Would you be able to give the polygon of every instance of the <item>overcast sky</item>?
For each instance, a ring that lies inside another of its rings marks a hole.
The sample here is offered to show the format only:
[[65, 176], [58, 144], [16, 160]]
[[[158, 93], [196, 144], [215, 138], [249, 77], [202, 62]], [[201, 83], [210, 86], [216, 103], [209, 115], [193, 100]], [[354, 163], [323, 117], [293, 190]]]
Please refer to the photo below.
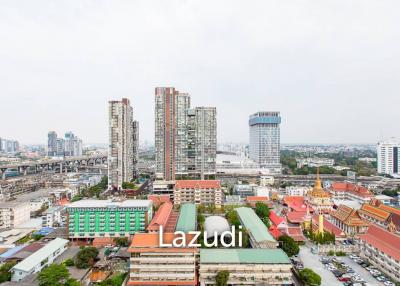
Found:
[[229, 0], [165, 1], [38, 0], [0, 0], [0, 137], [17, 139], [24, 143], [46, 143], [48, 130], [54, 130], [61, 134], [70, 129], [87, 143], [107, 143], [107, 100], [129, 97], [133, 105], [135, 116], [140, 122], [140, 139], [154, 142], [154, 86], [175, 86], [178, 90], [192, 94], [192, 106], [216, 106], [218, 114], [218, 142], [248, 142], [248, 115], [261, 110], [279, 110], [282, 116], [281, 135], [282, 143], [374, 143], [381, 138], [400, 136], [400, 1], [337, 0], [289, 1], [280, 0], [240, 1]]

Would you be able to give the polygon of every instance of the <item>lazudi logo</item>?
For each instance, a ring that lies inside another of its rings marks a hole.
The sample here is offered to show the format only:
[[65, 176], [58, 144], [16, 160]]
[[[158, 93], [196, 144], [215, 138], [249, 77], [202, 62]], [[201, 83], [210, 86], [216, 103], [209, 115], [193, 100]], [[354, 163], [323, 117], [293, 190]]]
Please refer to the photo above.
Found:
[[[203, 243], [205, 247], [215, 247], [219, 246], [219, 241], [222, 246], [227, 248], [234, 247], [242, 247], [242, 242], [243, 238], [242, 231], [242, 226], [238, 226], [238, 243], [236, 246], [236, 229], [233, 225], [230, 231], [225, 231], [220, 234], [216, 232], [213, 233], [211, 240], [207, 239], [208, 235], [207, 231], [203, 231]], [[201, 231], [190, 231], [186, 233], [181, 231], [174, 232], [174, 237], [172, 243], [164, 243], [164, 235], [163, 228], [164, 227], [160, 226], [159, 231], [159, 247], [173, 247], [177, 248], [190, 247], [201, 247], [201, 244], [197, 243], [197, 241], [201, 235]], [[194, 236], [188, 242], [187, 239], [188, 239], [187, 235]]]

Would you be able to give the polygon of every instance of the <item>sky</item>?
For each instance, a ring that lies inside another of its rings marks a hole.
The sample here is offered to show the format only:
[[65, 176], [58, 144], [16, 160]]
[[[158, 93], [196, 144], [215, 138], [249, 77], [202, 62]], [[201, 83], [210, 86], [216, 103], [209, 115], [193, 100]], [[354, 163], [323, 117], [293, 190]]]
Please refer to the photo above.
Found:
[[159, 86], [175, 86], [179, 91], [191, 93], [192, 106], [216, 106], [218, 115], [218, 142], [248, 142], [248, 116], [258, 111], [281, 111], [281, 139], [282, 143], [374, 143], [381, 139], [400, 135], [400, 1], [371, 0], [290, 0], [262, 0], [258, 1], [216, 0], [189, 1], [185, 0], [136, 1], [132, 0], [0, 0], [0, 133], [0, 137], [19, 140], [23, 144], [46, 143], [48, 130], [54, 130], [61, 135], [70, 129], [86, 143], [106, 143], [108, 139], [107, 101], [128, 97], [133, 105], [135, 118], [140, 121], [140, 139], [154, 142], [154, 87]]

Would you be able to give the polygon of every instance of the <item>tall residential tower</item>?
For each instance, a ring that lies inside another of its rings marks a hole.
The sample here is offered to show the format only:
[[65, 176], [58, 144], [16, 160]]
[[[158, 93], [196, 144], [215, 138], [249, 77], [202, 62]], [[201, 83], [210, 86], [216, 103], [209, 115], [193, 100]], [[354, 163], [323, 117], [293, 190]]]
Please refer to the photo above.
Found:
[[216, 151], [216, 111], [215, 107], [198, 107], [190, 110], [190, 95], [186, 93], [182, 93], [171, 87], [157, 87], [155, 90], [155, 138], [156, 160], [156, 175], [166, 180], [171, 180], [189, 178], [203, 178], [206, 176], [214, 176], [216, 171], [215, 167]]
[[377, 170], [379, 174], [400, 175], [400, 139], [389, 139], [391, 140], [382, 141], [377, 144]]
[[263, 169], [267, 169], [272, 173], [278, 173], [281, 171], [280, 156], [280, 128], [281, 118], [279, 112], [262, 111], [251, 115], [249, 120], [250, 132], [250, 158], [258, 163], [259, 167]]
[[109, 189], [114, 188], [121, 188], [123, 182], [130, 182], [137, 174], [137, 157], [138, 123], [133, 120], [133, 109], [128, 99], [124, 98], [120, 101], [109, 101], [109, 136], [108, 159], [108, 181]]

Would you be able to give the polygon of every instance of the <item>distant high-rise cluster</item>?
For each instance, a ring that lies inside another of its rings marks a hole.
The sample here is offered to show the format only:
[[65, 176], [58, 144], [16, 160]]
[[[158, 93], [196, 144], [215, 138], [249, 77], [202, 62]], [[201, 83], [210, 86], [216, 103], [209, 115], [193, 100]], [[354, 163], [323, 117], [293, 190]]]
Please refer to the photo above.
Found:
[[190, 95], [187, 93], [182, 93], [171, 87], [157, 87], [155, 90], [155, 140], [156, 162], [156, 175], [166, 180], [171, 180], [189, 178], [209, 178], [216, 175], [216, 154], [217, 139], [216, 107], [202, 107], [190, 108]]
[[108, 159], [108, 183], [110, 189], [115, 188], [120, 189], [123, 182], [131, 182], [137, 175], [138, 148], [139, 132], [139, 126], [138, 122], [133, 120], [133, 109], [128, 98], [124, 98], [120, 101], [109, 101], [109, 136]]
[[56, 156], [72, 156], [76, 157], [78, 156], [82, 156], [83, 144], [81, 139], [76, 136], [70, 131], [65, 133], [65, 138], [58, 137], [56, 131], [50, 131], [48, 134], [48, 148], [47, 155], [51, 157]]
[[251, 159], [258, 163], [259, 167], [265, 169], [269, 169], [272, 173], [279, 172], [281, 168], [280, 159], [280, 128], [281, 118], [279, 112], [271, 112], [265, 111], [256, 113], [250, 116], [249, 122], [250, 130], [250, 149], [249, 151]]
[[378, 143], [377, 148], [377, 170], [379, 174], [398, 175], [400, 174], [400, 139], [389, 139], [391, 140], [382, 141]]
[[15, 140], [11, 140], [2, 138], [0, 138], [0, 153], [14, 153], [19, 151], [19, 142]]

